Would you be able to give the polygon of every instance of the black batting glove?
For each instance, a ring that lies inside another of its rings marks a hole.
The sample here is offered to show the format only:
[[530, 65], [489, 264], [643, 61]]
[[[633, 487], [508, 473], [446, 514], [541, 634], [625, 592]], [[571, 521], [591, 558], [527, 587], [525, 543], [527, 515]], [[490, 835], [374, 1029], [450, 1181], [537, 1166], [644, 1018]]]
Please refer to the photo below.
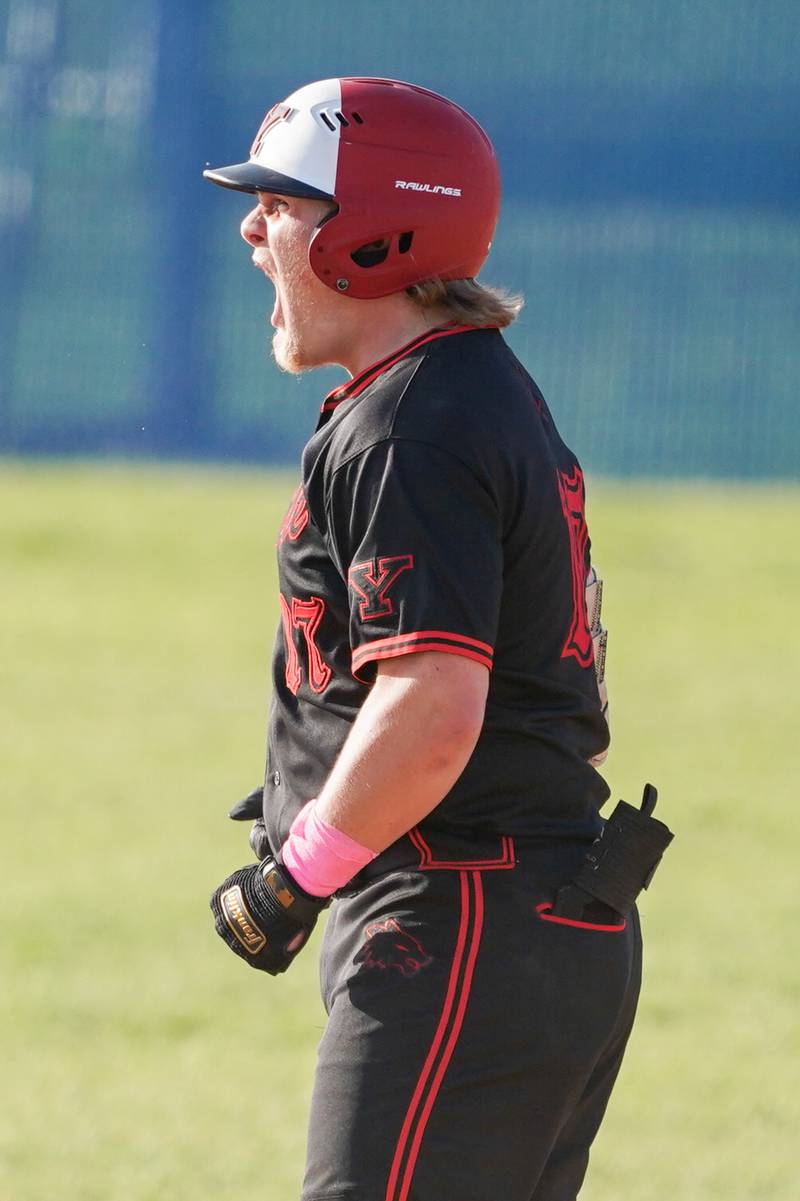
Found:
[[330, 898], [315, 898], [306, 893], [294, 882], [286, 869], [269, 855], [261, 864], [242, 867], [228, 877], [213, 894], [210, 901], [217, 932], [233, 952], [254, 968], [276, 976], [285, 971], [308, 940], [320, 913], [328, 904]]
[[249, 844], [259, 862], [271, 854], [271, 850], [267, 836], [263, 815], [263, 787], [255, 789], [229, 811], [229, 818], [238, 821], [252, 820], [252, 824], [249, 835]]

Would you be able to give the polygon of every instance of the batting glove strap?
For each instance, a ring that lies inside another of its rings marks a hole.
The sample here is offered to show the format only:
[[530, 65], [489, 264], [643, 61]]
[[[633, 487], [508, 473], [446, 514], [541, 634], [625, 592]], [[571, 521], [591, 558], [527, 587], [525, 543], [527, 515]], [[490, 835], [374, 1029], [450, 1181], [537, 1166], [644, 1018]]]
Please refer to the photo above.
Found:
[[233, 952], [254, 968], [276, 975], [284, 972], [307, 941], [321, 912], [329, 900], [311, 897], [296, 885], [284, 867], [271, 856], [259, 864], [246, 866], [231, 874], [212, 895], [210, 903], [217, 932]]
[[252, 824], [248, 838], [249, 844], [255, 856], [259, 861], [263, 861], [267, 857], [271, 856], [271, 849], [266, 830], [265, 822], [263, 818], [258, 818]]

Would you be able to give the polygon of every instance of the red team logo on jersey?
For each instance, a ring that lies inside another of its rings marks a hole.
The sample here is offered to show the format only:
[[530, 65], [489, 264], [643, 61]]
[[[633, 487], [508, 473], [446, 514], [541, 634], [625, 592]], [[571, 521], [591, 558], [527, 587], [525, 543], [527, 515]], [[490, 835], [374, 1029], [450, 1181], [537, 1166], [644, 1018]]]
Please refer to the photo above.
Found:
[[301, 630], [305, 642], [308, 664], [309, 686], [314, 693], [321, 693], [330, 681], [332, 674], [331, 668], [325, 663], [316, 643], [316, 634], [325, 611], [325, 603], [320, 597], [313, 597], [303, 600], [293, 596], [290, 605], [280, 593], [281, 616], [287, 655], [285, 673], [286, 685], [295, 696], [299, 692], [302, 677], [299, 657], [294, 638], [294, 630]]
[[432, 957], [427, 953], [419, 940], [403, 929], [394, 917], [389, 919], [368, 924], [365, 929], [365, 942], [354, 961], [366, 967], [384, 971], [395, 969], [406, 978], [413, 976], [432, 962]]
[[[286, 653], [285, 681], [287, 686], [294, 695], [298, 693], [302, 679], [300, 658], [294, 637], [295, 631], [301, 631], [304, 640], [308, 665], [309, 686], [314, 693], [321, 693], [330, 681], [333, 672], [323, 659], [316, 642], [316, 634], [325, 612], [325, 603], [321, 598], [313, 596], [306, 599], [294, 597], [288, 602], [281, 593], [279, 597]], [[301, 485], [297, 488], [281, 526], [278, 539], [279, 547], [286, 541], [295, 542], [307, 527], [309, 520], [308, 504]]]
[[278, 540], [279, 547], [285, 540], [296, 541], [308, 524], [309, 514], [307, 502], [301, 485], [296, 491], [280, 528]]
[[559, 471], [557, 476], [561, 503], [569, 534], [572, 575], [572, 618], [569, 633], [560, 658], [574, 657], [582, 667], [590, 667], [593, 661], [593, 645], [587, 619], [585, 592], [588, 564], [588, 533], [584, 510], [584, 478], [581, 470], [576, 464], [571, 474]]
[[393, 586], [400, 574], [415, 567], [413, 555], [406, 555], [384, 557], [353, 565], [348, 572], [348, 583], [362, 599], [359, 608], [360, 617], [363, 622], [393, 615], [395, 611], [392, 601], [388, 596], [389, 589]]

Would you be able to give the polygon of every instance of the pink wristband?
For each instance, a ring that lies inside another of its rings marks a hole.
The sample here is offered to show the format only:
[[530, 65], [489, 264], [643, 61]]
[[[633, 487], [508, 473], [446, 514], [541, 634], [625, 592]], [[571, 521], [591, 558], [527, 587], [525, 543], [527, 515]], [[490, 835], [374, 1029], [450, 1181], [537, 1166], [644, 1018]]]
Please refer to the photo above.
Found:
[[320, 818], [315, 811], [316, 799], [308, 802], [295, 819], [290, 829], [289, 835], [281, 850], [281, 859], [294, 880], [305, 892], [318, 897], [328, 896], [342, 887], [359, 871], [376, 857], [376, 853]]

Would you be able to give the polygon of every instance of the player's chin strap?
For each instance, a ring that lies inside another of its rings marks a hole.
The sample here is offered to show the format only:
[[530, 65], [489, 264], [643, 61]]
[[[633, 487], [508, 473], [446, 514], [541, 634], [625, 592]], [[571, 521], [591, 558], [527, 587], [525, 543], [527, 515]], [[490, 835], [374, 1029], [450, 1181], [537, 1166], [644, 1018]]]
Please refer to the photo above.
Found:
[[666, 825], [652, 816], [657, 798], [657, 789], [646, 783], [640, 810], [620, 800], [607, 821], [600, 837], [594, 842], [574, 879], [557, 892], [553, 909], [555, 915], [575, 920], [580, 919], [587, 905], [599, 901], [625, 916], [633, 906], [640, 891], [648, 887], [664, 852], [674, 836]]

